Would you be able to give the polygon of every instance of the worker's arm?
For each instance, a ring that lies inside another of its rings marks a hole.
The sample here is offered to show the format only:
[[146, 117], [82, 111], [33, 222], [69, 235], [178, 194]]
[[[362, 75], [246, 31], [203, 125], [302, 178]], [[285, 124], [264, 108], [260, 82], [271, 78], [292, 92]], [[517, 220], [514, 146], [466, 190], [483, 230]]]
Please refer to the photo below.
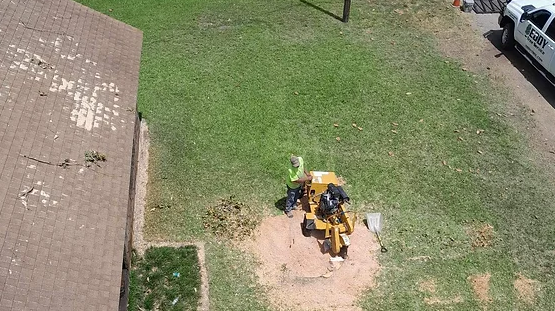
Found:
[[305, 176], [293, 181], [293, 182], [301, 184], [307, 181], [308, 181], [312, 180], [312, 176], [308, 174], [305, 174]]

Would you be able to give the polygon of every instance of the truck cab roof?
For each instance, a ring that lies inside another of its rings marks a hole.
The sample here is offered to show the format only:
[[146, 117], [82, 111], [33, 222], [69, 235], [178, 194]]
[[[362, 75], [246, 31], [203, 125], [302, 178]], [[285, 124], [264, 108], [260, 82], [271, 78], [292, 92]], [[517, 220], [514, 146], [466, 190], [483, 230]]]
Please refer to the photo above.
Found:
[[552, 13], [555, 13], [555, 0], [514, 0], [509, 2], [509, 5], [518, 7], [519, 8], [526, 12], [528, 12], [539, 8], [544, 9]]

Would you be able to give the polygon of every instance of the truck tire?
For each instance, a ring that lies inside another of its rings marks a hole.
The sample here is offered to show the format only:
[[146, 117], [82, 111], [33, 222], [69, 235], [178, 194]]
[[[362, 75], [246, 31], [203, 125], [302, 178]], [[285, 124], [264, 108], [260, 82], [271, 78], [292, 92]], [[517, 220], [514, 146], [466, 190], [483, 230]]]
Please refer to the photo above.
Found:
[[510, 22], [509, 22], [504, 25], [503, 30], [501, 36], [501, 45], [502, 49], [506, 50], [510, 50], [511, 49], [515, 46], [514, 33], [514, 23]]

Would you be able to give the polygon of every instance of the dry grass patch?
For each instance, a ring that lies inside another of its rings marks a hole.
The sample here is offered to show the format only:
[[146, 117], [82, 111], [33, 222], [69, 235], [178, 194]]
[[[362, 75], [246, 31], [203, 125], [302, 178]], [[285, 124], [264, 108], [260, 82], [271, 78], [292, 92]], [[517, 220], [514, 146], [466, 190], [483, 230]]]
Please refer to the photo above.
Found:
[[424, 298], [424, 302], [429, 305], [448, 305], [452, 304], [461, 303], [465, 300], [459, 295], [456, 296], [452, 298], [442, 299], [438, 297]]
[[469, 276], [468, 279], [472, 286], [475, 295], [481, 304], [486, 304], [492, 301], [492, 300], [489, 294], [490, 283], [491, 273], [485, 273], [483, 274], [478, 274]]
[[493, 245], [494, 241], [494, 230], [493, 226], [487, 223], [476, 223], [469, 226], [466, 231], [470, 238], [471, 238], [471, 242], [472, 248], [480, 248], [489, 247]]
[[517, 292], [518, 299], [528, 304], [533, 304], [535, 300], [537, 292], [539, 289], [538, 282], [534, 280], [527, 278], [519, 272], [518, 277], [514, 282], [514, 287]]
[[427, 279], [429, 280], [425, 280], [418, 283], [419, 291], [424, 292], [430, 293], [432, 294], [436, 292], [436, 284], [434, 279]]

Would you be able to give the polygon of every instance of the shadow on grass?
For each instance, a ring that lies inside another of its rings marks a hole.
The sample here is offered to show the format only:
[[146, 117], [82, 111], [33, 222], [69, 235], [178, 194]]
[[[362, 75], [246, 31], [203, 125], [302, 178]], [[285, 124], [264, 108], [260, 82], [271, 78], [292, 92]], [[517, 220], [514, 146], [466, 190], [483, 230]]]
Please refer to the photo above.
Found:
[[286, 210], [285, 209], [287, 199], [286, 195], [285, 197], [281, 198], [274, 203], [276, 204], [274, 204], [276, 208], [282, 211]]
[[501, 38], [502, 30], [490, 30], [482, 34], [500, 53], [494, 56], [497, 57], [503, 55], [509, 60], [514, 67], [518, 69], [523, 76], [531, 83], [551, 106], [555, 109], [555, 93], [553, 93], [554, 86], [523, 57], [518, 51], [514, 50], [506, 51], [501, 48]]
[[[310, 206], [307, 195], [303, 195], [300, 199], [300, 207], [297, 202], [297, 209], [301, 209], [306, 212], [310, 212]], [[281, 198], [274, 203], [275, 208], [276, 208], [281, 211], [284, 211], [285, 209], [286, 204], [287, 200], [287, 196]]]
[[299, 1], [313, 8], [330, 16], [340, 21], [342, 21], [344, 20], [340, 17], [331, 12], [324, 9], [305, 0], [301, 0]]

